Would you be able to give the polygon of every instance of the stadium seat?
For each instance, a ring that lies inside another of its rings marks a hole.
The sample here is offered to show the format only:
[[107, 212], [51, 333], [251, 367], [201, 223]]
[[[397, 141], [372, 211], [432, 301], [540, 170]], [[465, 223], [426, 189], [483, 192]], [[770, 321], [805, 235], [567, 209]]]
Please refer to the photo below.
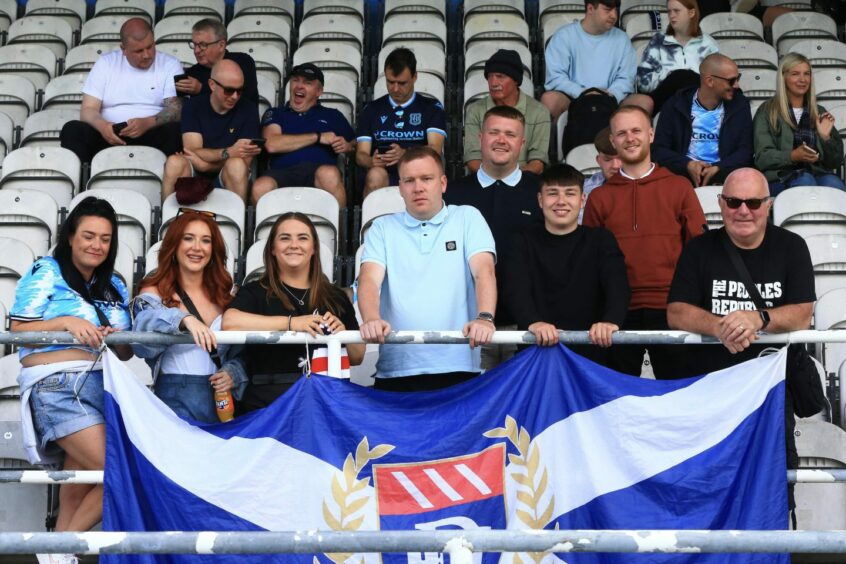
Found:
[[[216, 220], [229, 250], [236, 256], [241, 255], [244, 238], [246, 208], [243, 200], [237, 195], [230, 191], [223, 189], [214, 189], [205, 200], [189, 207], [193, 209], [212, 212], [216, 214]], [[169, 225], [176, 217], [181, 206], [176, 199], [176, 194], [171, 194], [162, 204], [162, 223], [159, 233], [160, 239], [165, 233]]]
[[[814, 306], [814, 329], [819, 331], [839, 329], [846, 329], [846, 287], [828, 291], [824, 296], [819, 297]], [[825, 342], [818, 348], [822, 350], [821, 359], [828, 374], [836, 374], [846, 360], [846, 343], [837, 343]]]
[[37, 89], [44, 89], [51, 78], [57, 75], [57, 58], [54, 52], [47, 47], [41, 45], [27, 44], [16, 44], [0, 47], [0, 73], [11, 73], [30, 80]]
[[720, 53], [732, 59], [737, 65], [741, 72], [746, 72], [750, 69], [762, 68], [767, 69], [777, 70], [778, 66], [778, 55], [774, 47], [766, 43], [758, 41], [722, 41], [718, 41]]
[[111, 16], [104, 16], [92, 18], [83, 25], [80, 36], [80, 44], [93, 43], [97, 42], [104, 43], [113, 43], [116, 49], [120, 42], [120, 31], [122, 24], [133, 16], [130, 15], [115, 15]]
[[490, 13], [505, 13], [518, 15], [521, 18], [525, 19], [525, 6], [523, 0], [465, 0], [463, 5], [464, 11], [464, 21], [466, 22], [468, 18], [475, 14]]
[[154, 23], [155, 17], [156, 5], [155, 0], [96, 0], [94, 17], [119, 16], [142, 17], [148, 20], [150, 24]]
[[846, 66], [846, 44], [832, 39], [808, 39], [795, 42], [791, 50], [794, 52], [801, 54], [808, 58], [815, 69], [826, 67], [842, 67]]
[[294, 0], [275, 0], [271, 2], [267, 0], [236, 0], [234, 4], [233, 20], [242, 17], [261, 16], [270, 15], [279, 16], [287, 19], [288, 27], [290, 29], [294, 19], [295, 11], [295, 5]]
[[40, 111], [32, 114], [24, 121], [19, 147], [33, 146], [38, 147], [60, 147], [60, 136], [63, 125], [69, 121], [79, 120], [79, 110], [70, 108], [60, 108]]
[[580, 19], [585, 15], [585, 7], [583, 2], [578, 0], [540, 0], [538, 7], [539, 27], [544, 28], [546, 21], [553, 17], [564, 16], [568, 18], [574, 17]]
[[301, 46], [294, 52], [293, 59], [294, 66], [309, 62], [314, 64], [324, 71], [332, 71], [349, 77], [357, 86], [360, 82], [362, 62], [361, 54], [356, 50], [351, 48], [344, 42], [329, 42], [321, 43], [311, 42]]
[[269, 80], [276, 85], [281, 85], [283, 81], [286, 62], [286, 55], [281, 44], [262, 41], [254, 41], [242, 40], [237, 45], [236, 50], [242, 52], [249, 54], [255, 62], [257, 75], [265, 76]]
[[776, 92], [777, 71], [770, 69], [750, 69], [746, 72], [742, 73], [740, 84], [742, 90], [746, 98], [750, 100], [767, 100], [773, 97]]
[[837, 40], [837, 26], [833, 19], [826, 15], [814, 12], [792, 12], [782, 14], [775, 19], [772, 25], [772, 31], [773, 43], [780, 55], [784, 55], [792, 50], [793, 45], [805, 39], [830, 39]]
[[635, 48], [648, 44], [656, 32], [667, 29], [668, 23], [668, 19], [666, 13], [660, 13], [660, 28], [656, 30], [653, 26], [653, 18], [651, 13], [636, 13], [631, 15], [627, 23], [625, 30]]
[[256, 42], [270, 43], [280, 49], [286, 59], [290, 50], [291, 26], [287, 18], [279, 15], [252, 15], [233, 19], [227, 27], [228, 43], [232, 51], [239, 51], [245, 49], [240, 46], [240, 42], [248, 42], [252, 44]]
[[0, 236], [12, 238], [22, 241], [31, 249], [36, 256], [44, 256], [55, 242], [59, 218], [57, 202], [50, 195], [43, 192], [34, 190], [5, 188], [0, 191]]
[[75, 196], [70, 205], [70, 209], [74, 208], [80, 201], [87, 197], [92, 196], [106, 200], [112, 205], [117, 216], [120, 234], [120, 242], [127, 245], [132, 252], [133, 256], [145, 256], [151, 235], [151, 227], [153, 216], [151, 204], [145, 196], [134, 191], [120, 188], [109, 187], [107, 188], [98, 188], [86, 190]]
[[11, 24], [16, 18], [18, 6], [17, 2], [14, 0], [0, 0], [0, 31], [6, 32]]
[[442, 82], [446, 83], [446, 54], [436, 43], [427, 41], [404, 41], [402, 42], [393, 42], [388, 46], [381, 49], [379, 53], [377, 70], [380, 74], [384, 71], [385, 61], [388, 55], [394, 50], [398, 48], [407, 48], [413, 52], [417, 61], [417, 72], [431, 74], [440, 78]]
[[846, 288], [846, 235], [836, 234], [832, 235], [812, 235], [804, 239], [809, 249], [812, 263], [814, 268], [816, 292], [818, 300], [828, 291], [839, 288]]
[[627, 29], [628, 23], [634, 15], [646, 12], [656, 11], [661, 13], [666, 11], [666, 3], [659, 0], [622, 0], [619, 9], [619, 19], [622, 29]]
[[444, 0], [385, 0], [384, 17], [385, 22], [394, 17], [407, 17], [412, 14], [425, 14], [437, 16], [446, 21], [446, 8]]
[[320, 241], [328, 246], [334, 255], [338, 253], [338, 240], [340, 212], [337, 200], [325, 190], [307, 187], [297, 187], [273, 190], [260, 198], [256, 206], [254, 240], [266, 239], [269, 235], [272, 225], [278, 216], [284, 213], [292, 211], [300, 212], [309, 216], [315, 224]]
[[223, 22], [225, 17], [225, 4], [224, 0], [166, 0], [164, 4], [162, 19], [185, 16], [203, 18], [215, 18]]
[[722, 43], [726, 40], [745, 40], [764, 41], [764, 31], [762, 21], [751, 14], [728, 12], [719, 12], [708, 15], [700, 21], [700, 26], [703, 31]]
[[68, 52], [65, 58], [63, 74], [65, 75], [73, 73], [88, 73], [101, 55], [115, 50], [119, 47], [112, 43], [91, 43], [75, 47]]
[[73, 39], [74, 31], [68, 23], [60, 18], [48, 16], [27, 16], [12, 23], [8, 29], [7, 45], [24, 43], [41, 45], [49, 48], [55, 53], [57, 58], [63, 58], [73, 45]]
[[839, 234], [846, 236], [846, 192], [833, 188], [821, 186], [801, 186], [784, 190], [775, 198], [773, 208], [773, 223], [796, 233], [806, 238], [813, 235]]
[[[835, 127], [837, 128], [841, 138], [846, 138], [846, 105], [833, 105], [825, 107], [835, 118]], [[846, 151], [846, 147], [844, 147], [844, 151]]]
[[722, 193], [722, 186], [705, 186], [694, 189], [706, 218], [709, 229], [713, 230], [718, 229], [723, 226], [723, 222], [718, 200], [718, 196]]
[[134, 296], [136, 281], [135, 276], [136, 266], [136, 257], [131, 248], [122, 241], [119, 240], [114, 269], [114, 273], [120, 277], [126, 286], [129, 294], [130, 298]]
[[161, 206], [161, 184], [166, 156], [159, 150], [151, 147], [139, 146], [114, 146], [98, 152], [92, 160], [91, 167], [91, 175], [87, 185], [87, 189], [104, 188], [122, 188], [143, 194], [149, 201], [153, 207]]
[[81, 163], [75, 154], [69, 150], [59, 147], [25, 147], [14, 150], [6, 155], [0, 177], [0, 189], [16, 188], [38, 190], [50, 194], [55, 200], [58, 206], [67, 208], [72, 198], [78, 191], [81, 172]]
[[193, 51], [190, 47], [187, 42], [168, 42], [157, 45], [157, 51], [163, 52], [176, 58], [185, 69], [196, 64], [196, 58]]
[[[837, 483], [798, 483], [795, 488], [796, 507], [795, 514], [800, 528], [806, 530], [829, 530], [846, 528], [846, 488]], [[824, 421], [808, 419], [799, 419], [796, 428], [796, 445], [800, 459], [799, 468], [816, 467], [846, 469], [846, 434], [840, 427]]]
[[271, 108], [276, 107], [278, 102], [278, 90], [277, 83], [272, 81], [266, 76], [261, 74], [257, 74], [257, 85], [259, 96], [258, 106], [259, 116], [263, 116], [264, 112]]
[[348, 14], [319, 14], [304, 19], [299, 26], [299, 43], [300, 47], [309, 42], [341, 42], [352, 45], [361, 53], [363, 45], [364, 30], [362, 21], [357, 16]]
[[[834, 101], [840, 103], [846, 102], [846, 71], [842, 68], [827, 67], [829, 68], [814, 69], [814, 85], [816, 92], [817, 100], [825, 105], [825, 103]], [[845, 124], [835, 124], [839, 127]]]
[[[7, 331], [9, 326], [8, 313], [4, 305], [0, 302], [0, 321], [2, 321], [2, 330]], [[4, 345], [0, 345], [0, 358], [6, 355], [11, 346]], [[0, 402], [3, 402], [4, 384], [2, 380], [3, 376], [0, 376]], [[0, 530], [2, 530], [1, 526]]]
[[[584, 9], [579, 12], [556, 12], [551, 14], [543, 19], [542, 28], [542, 35], [544, 50], [549, 41], [558, 29], [575, 21], [580, 21], [584, 16]], [[642, 60], [639, 55], [637, 61]]]
[[585, 144], [575, 147], [569, 151], [565, 158], [564, 162], [579, 170], [586, 177], [600, 170], [596, 160], [597, 152], [593, 144]]
[[520, 43], [529, 46], [529, 28], [527, 23], [522, 17], [512, 14], [506, 14], [496, 13], [492, 14], [484, 13], [478, 13], [467, 18], [464, 29], [464, 44], [465, 50], [475, 41], [489, 40], [512, 43]]
[[[245, 261], [245, 276], [243, 284], [259, 279], [265, 270], [263, 258], [263, 252], [266, 240], [258, 240], [250, 246], [246, 254]], [[330, 282], [334, 282], [334, 258], [331, 248], [321, 241], [320, 244], [320, 260], [323, 273], [326, 275]]]
[[403, 212], [406, 208], [405, 203], [401, 195], [397, 186], [390, 186], [373, 191], [363, 200], [361, 210], [361, 227], [359, 235], [359, 242], [360, 246], [364, 244], [364, 240], [365, 234], [372, 224], [373, 220], [381, 216], [396, 213]]
[[[145, 256], [145, 263], [144, 276], [148, 275], [156, 269], [158, 265], [158, 256], [162, 241], [158, 241], [149, 248]], [[227, 248], [226, 268], [230, 275], [234, 278], [236, 273], [236, 256]]]
[[14, 143], [15, 125], [10, 117], [6, 114], [0, 111], [0, 166], [2, 166], [3, 160], [8, 152], [11, 151]]
[[[415, 85], [415, 91], [436, 99], [443, 104], [445, 97], [445, 88], [444, 84], [439, 77], [426, 73], [419, 73]], [[387, 94], [387, 86], [384, 74], [380, 74], [375, 83], [374, 82], [373, 94], [374, 100]], [[485, 81], [485, 89], [487, 94], [487, 84]]]
[[85, 0], [40, 0], [27, 0], [25, 7], [25, 17], [38, 16], [49, 16], [58, 17], [67, 22], [74, 31], [79, 31], [86, 18], [87, 5]]
[[167, 43], [182, 43], [186, 44], [192, 40], [191, 29], [196, 22], [204, 18], [202, 15], [174, 15], [168, 18], [164, 18], [155, 25], [154, 32], [157, 46]]
[[382, 31], [382, 48], [407, 41], [435, 41], [446, 53], [447, 33], [446, 23], [440, 14], [427, 13], [413, 13], [399, 17], [393, 17], [385, 20]]
[[81, 106], [82, 96], [82, 88], [87, 77], [87, 73], [73, 73], [54, 78], [47, 85], [45, 89], [42, 104], [42, 111], [49, 109], [72, 109], [78, 112]]
[[[478, 41], [469, 46], [465, 53], [464, 58], [465, 63], [464, 74], [466, 80], [473, 74], [484, 73], [484, 68], [487, 61], [501, 46], [499, 42], [493, 41]], [[532, 57], [528, 47], [516, 43], [512, 46], [519, 53], [524, 69], [524, 80], [532, 81]]]
[[[467, 106], [473, 102], [488, 95], [489, 91], [487, 82], [482, 74], [474, 74], [467, 79], [464, 86], [464, 111], [466, 112]], [[520, 87], [523, 92], [528, 96], [533, 97], [533, 87], [531, 81], [524, 80]], [[562, 131], [562, 128], [557, 131]]]
[[0, 301], [8, 312], [14, 303], [15, 292], [18, 280], [29, 270], [36, 257], [34, 253], [26, 243], [16, 238], [0, 237]]
[[303, 0], [303, 19], [323, 14], [343, 14], [357, 16], [363, 23], [364, 19], [364, 0]]

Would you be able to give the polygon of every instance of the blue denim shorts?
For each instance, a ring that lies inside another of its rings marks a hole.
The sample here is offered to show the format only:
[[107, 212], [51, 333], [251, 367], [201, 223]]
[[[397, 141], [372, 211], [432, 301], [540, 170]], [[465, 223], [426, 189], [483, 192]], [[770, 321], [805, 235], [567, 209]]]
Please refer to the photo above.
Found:
[[104, 423], [103, 384], [103, 374], [102, 370], [87, 372], [57, 372], [46, 377], [33, 386], [30, 402], [34, 425], [43, 447], [50, 441], [54, 441], [89, 427]]
[[161, 374], [156, 379], [154, 391], [157, 396], [180, 417], [204, 423], [219, 423], [214, 402], [214, 392], [209, 381], [210, 375], [195, 375]]

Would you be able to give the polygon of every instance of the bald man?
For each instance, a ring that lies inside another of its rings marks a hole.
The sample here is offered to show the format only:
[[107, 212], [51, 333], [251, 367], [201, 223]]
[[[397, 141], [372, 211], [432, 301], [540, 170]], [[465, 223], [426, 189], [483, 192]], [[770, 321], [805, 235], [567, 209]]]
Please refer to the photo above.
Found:
[[165, 165], [162, 192], [163, 200], [173, 193], [177, 178], [198, 175], [204, 175], [214, 180], [217, 187], [224, 187], [246, 200], [252, 159], [261, 153], [261, 146], [252, 141], [261, 137], [258, 118], [253, 102], [243, 98], [245, 79], [240, 66], [232, 60], [223, 59], [213, 66], [208, 82], [210, 93], [192, 97], [185, 104], [182, 114], [182, 135], [183, 151], [169, 157]]
[[696, 187], [712, 184], [722, 184], [727, 176], [736, 169], [753, 165], [753, 142], [750, 104], [739, 89], [740, 73], [736, 64], [729, 58], [717, 52], [705, 58], [700, 65], [700, 84], [698, 88], [691, 88], [679, 91], [665, 103], [659, 116], [652, 153], [656, 162], [677, 174], [687, 176]]
[[97, 152], [110, 146], [127, 145], [146, 145], [158, 148], [166, 154], [171, 154], [181, 149], [179, 130], [181, 102], [176, 93], [173, 77], [183, 73], [182, 66], [175, 57], [156, 51], [153, 30], [144, 18], [131, 18], [122, 25], [120, 32], [120, 49], [102, 55], [92, 68], [82, 89], [83, 97], [79, 120], [66, 123], [60, 135], [61, 145], [77, 154], [82, 162], [89, 162]]

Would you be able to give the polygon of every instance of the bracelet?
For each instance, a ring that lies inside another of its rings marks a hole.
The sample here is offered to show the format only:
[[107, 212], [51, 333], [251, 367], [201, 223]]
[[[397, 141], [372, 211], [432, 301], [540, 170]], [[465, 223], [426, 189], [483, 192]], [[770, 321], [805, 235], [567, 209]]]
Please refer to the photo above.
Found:
[[288, 319], [288, 325], [286, 330], [290, 332], [292, 330], [291, 326], [293, 314], [289, 314]]

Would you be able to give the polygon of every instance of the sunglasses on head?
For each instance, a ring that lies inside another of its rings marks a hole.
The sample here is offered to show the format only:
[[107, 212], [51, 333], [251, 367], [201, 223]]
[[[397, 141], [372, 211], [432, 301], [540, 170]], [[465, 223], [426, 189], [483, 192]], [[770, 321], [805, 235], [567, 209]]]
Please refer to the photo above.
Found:
[[237, 93], [239, 96], [243, 94], [244, 90], [243, 86], [239, 88], [225, 86], [218, 81], [212, 78], [211, 80], [216, 84], [222, 89], [225, 96], [232, 96]]
[[738, 209], [742, 204], [746, 204], [747, 208], [751, 210], [757, 210], [765, 203], [770, 200], [770, 196], [759, 198], [754, 198], [744, 199], [726, 196], [721, 194], [720, 197], [730, 209]]
[[212, 219], [216, 219], [216, 215], [214, 212], [203, 210], [198, 210], [190, 208], [183, 207], [178, 208], [177, 217], [180, 215], [189, 213], [201, 215], [208, 217]]

